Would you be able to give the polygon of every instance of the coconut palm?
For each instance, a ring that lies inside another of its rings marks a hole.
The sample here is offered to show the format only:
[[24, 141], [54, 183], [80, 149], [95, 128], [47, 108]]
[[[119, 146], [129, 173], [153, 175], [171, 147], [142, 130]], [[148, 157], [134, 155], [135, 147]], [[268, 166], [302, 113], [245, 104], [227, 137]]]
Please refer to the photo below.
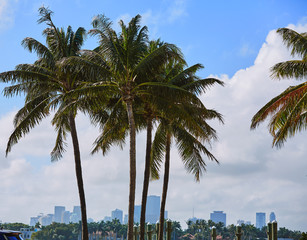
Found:
[[83, 78], [82, 74], [76, 74], [72, 69], [63, 66], [63, 60], [70, 56], [77, 56], [80, 49], [83, 43], [85, 32], [85, 28], [78, 28], [75, 33], [70, 26], [66, 30], [55, 27], [51, 18], [52, 12], [48, 9], [43, 7], [39, 9], [40, 16], [39, 23], [45, 23], [49, 26], [42, 32], [46, 39], [47, 46], [32, 38], [26, 38], [22, 41], [22, 45], [31, 52], [35, 51], [39, 58], [34, 64], [21, 64], [16, 66], [15, 70], [1, 73], [0, 79], [5, 82], [13, 84], [4, 89], [4, 95], [10, 97], [24, 93], [25, 95], [25, 104], [16, 114], [14, 120], [14, 129], [8, 141], [7, 145], [6, 154], [10, 152], [13, 145], [15, 144], [33, 128], [41, 122], [46, 117], [53, 113], [52, 124], [55, 128], [57, 132], [57, 136], [54, 147], [51, 153], [51, 160], [55, 161], [60, 159], [65, 151], [67, 133], [71, 134], [74, 152], [75, 168], [79, 194], [82, 218], [82, 240], [88, 239], [88, 233], [86, 211], [86, 206], [83, 182], [80, 152], [75, 121], [75, 118], [79, 110], [91, 109], [91, 104], [87, 101], [73, 97], [69, 93], [81, 87]]
[[[144, 118], [146, 125], [146, 146], [145, 163], [144, 174], [142, 195], [141, 204], [140, 227], [140, 240], [145, 240], [145, 231], [146, 209], [148, 192], [150, 177], [151, 154], [153, 125], [156, 119], [163, 108], [168, 108], [170, 101], [166, 99], [168, 96], [160, 96], [159, 92], [155, 92], [152, 94], [158, 95], [157, 99], [161, 101], [152, 102], [150, 98], [146, 97], [146, 96], [142, 98], [142, 115]], [[163, 46], [163, 44], [166, 44], [159, 39], [149, 43], [148, 49], [149, 53], [154, 51], [158, 48]], [[156, 82], [158, 81], [159, 70], [155, 74], [156, 75], [151, 76], [151, 81]], [[180, 59], [180, 62], [185, 63], [184, 59]], [[163, 72], [163, 68], [159, 69]], [[172, 101], [174, 100], [170, 99]]]
[[214, 129], [208, 125], [207, 120], [217, 119], [223, 123], [222, 116], [217, 112], [213, 110], [207, 109], [197, 97], [197, 95], [203, 92], [212, 85], [217, 84], [223, 85], [223, 82], [213, 78], [201, 79], [195, 75], [196, 71], [202, 68], [202, 65], [196, 64], [188, 68], [184, 69], [185, 63], [174, 61], [169, 61], [165, 68], [165, 72], [161, 77], [161, 81], [165, 81], [171, 84], [179, 87], [191, 93], [196, 98], [186, 99], [183, 101], [174, 100], [173, 104], [169, 106], [168, 111], [161, 114], [159, 127], [158, 125], [152, 147], [152, 169], [151, 173], [154, 178], [159, 178], [158, 172], [163, 159], [163, 155], [165, 152], [165, 158], [163, 186], [160, 213], [160, 219], [159, 240], [163, 240], [163, 234], [164, 216], [169, 179], [170, 159], [170, 151], [172, 138], [174, 138], [181, 157], [188, 172], [193, 173], [196, 181], [199, 181], [202, 174], [206, 169], [206, 164], [203, 158], [202, 153], [211, 160], [218, 162], [216, 158], [211, 153], [204, 144], [210, 144], [212, 140], [216, 139], [216, 133]]
[[291, 86], [279, 95], [275, 97], [257, 112], [252, 118], [251, 129], [255, 128], [267, 118], [271, 118], [268, 126], [269, 130], [273, 137], [273, 141], [272, 146], [281, 147], [289, 137], [293, 137], [298, 132], [307, 128], [307, 83], [305, 78], [307, 74], [307, 33], [298, 33], [293, 30], [286, 28], [282, 28], [277, 30], [277, 31], [282, 37], [285, 44], [291, 51], [292, 56], [298, 56], [302, 58], [301, 60], [291, 60], [279, 63], [273, 66], [271, 70], [273, 78], [279, 79], [286, 78], [294, 78], [298, 80], [303, 80], [303, 82], [295, 86]]
[[[113, 30], [111, 21], [103, 15], [99, 15], [94, 18], [92, 23], [94, 28], [89, 31], [90, 34], [99, 38], [99, 47], [92, 51], [83, 51], [83, 59], [75, 58], [74, 61], [85, 68], [83, 69], [92, 69], [87, 72], [87, 76], [96, 82], [88, 85], [79, 93], [91, 89], [91, 95], [99, 95], [101, 91], [106, 92], [109, 98], [106, 108], [108, 108], [110, 113], [109, 118], [104, 124], [109, 127], [109, 131], [104, 132], [108, 135], [103, 135], [96, 140], [96, 144], [101, 141], [105, 143], [105, 147], [103, 151], [108, 149], [114, 141], [120, 145], [124, 142], [125, 134], [125, 123], [129, 130], [130, 146], [129, 161], [130, 167], [129, 200], [128, 215], [128, 240], [133, 239], [133, 227], [135, 195], [136, 163], [136, 156], [135, 150], [136, 146], [136, 142], [135, 138], [138, 125], [135, 118], [135, 108], [140, 100], [140, 96], [146, 95], [150, 95], [149, 89], [155, 85], [146, 83], [150, 76], [172, 56], [179, 56], [177, 49], [174, 45], [166, 44], [152, 52], [148, 55], [148, 42], [147, 27], [140, 27], [140, 16], [138, 15], [131, 20], [127, 27], [122, 20], [119, 22], [121, 30], [118, 34]], [[111, 123], [125, 118], [127, 121], [117, 125]], [[125, 108], [125, 113], [121, 110]], [[116, 117], [120, 115], [122, 119]], [[120, 134], [116, 134], [119, 130]]]

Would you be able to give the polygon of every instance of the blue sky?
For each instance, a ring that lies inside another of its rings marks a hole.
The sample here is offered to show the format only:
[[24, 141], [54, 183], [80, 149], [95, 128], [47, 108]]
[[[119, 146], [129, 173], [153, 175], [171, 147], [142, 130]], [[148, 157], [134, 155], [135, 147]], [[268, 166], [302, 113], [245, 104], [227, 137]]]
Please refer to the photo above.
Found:
[[[213, 145], [212, 151], [218, 158], [221, 165], [208, 164], [208, 171], [200, 184], [193, 182], [193, 177], [186, 174], [175, 150], [172, 153], [173, 159], [168, 204], [169, 216], [182, 222], [190, 217], [194, 208], [196, 217], [208, 219], [211, 211], [224, 210], [227, 214], [227, 224], [235, 223], [239, 219], [248, 220], [255, 224], [255, 212], [275, 212], [280, 225], [299, 230], [307, 230], [306, 196], [307, 172], [306, 154], [306, 132], [300, 134], [287, 142], [282, 150], [271, 149], [271, 138], [267, 131], [265, 124], [255, 131], [249, 131], [250, 120], [254, 113], [270, 99], [291, 84], [296, 84], [292, 81], [272, 81], [269, 76], [269, 68], [279, 61], [284, 61], [290, 58], [289, 54], [275, 30], [280, 27], [290, 27], [298, 31], [307, 31], [307, 2], [303, 0], [283, 1], [264, 0], [252, 1], [230, 1], [162, 0], [156, 1], [64, 0], [0, 0], [0, 43], [1, 49], [0, 72], [10, 70], [20, 63], [30, 63], [37, 59], [35, 55], [24, 50], [20, 44], [24, 37], [33, 37], [44, 42], [41, 32], [46, 28], [44, 24], [37, 25], [38, 8], [43, 5], [54, 11], [53, 19], [56, 25], [65, 28], [70, 25], [75, 29], [80, 26], [90, 29], [90, 22], [94, 15], [103, 13], [113, 21], [115, 28], [120, 18], [127, 22], [137, 14], [142, 14], [142, 24], [147, 25], [151, 39], [160, 38], [165, 41], [178, 45], [182, 50], [189, 64], [202, 63], [206, 68], [198, 73], [202, 77], [213, 76], [222, 79], [227, 85], [223, 88], [215, 87], [202, 97], [206, 106], [219, 110], [225, 117], [225, 126], [214, 123], [219, 135], [219, 141]], [[8, 158], [4, 157], [5, 145], [11, 131], [14, 112], [22, 105], [22, 98], [7, 99], [0, 96], [0, 182], [0, 191], [11, 197], [6, 200], [1, 198], [0, 211], [0, 220], [28, 222], [31, 216], [35, 216], [41, 212], [52, 213], [54, 205], [65, 205], [72, 210], [72, 206], [78, 204], [70, 145], [64, 158], [56, 163], [50, 163], [49, 156], [54, 139], [54, 133], [48, 120], [44, 122], [17, 145]], [[99, 221], [117, 207], [127, 212], [128, 184], [127, 148], [121, 151], [115, 147], [107, 157], [89, 155], [92, 140], [97, 136], [98, 130], [90, 127], [86, 117], [80, 116], [77, 123], [82, 148], [86, 191], [89, 216]], [[140, 203], [144, 150], [143, 141], [144, 137], [141, 133], [138, 139], [138, 180], [136, 204]], [[161, 195], [161, 181], [151, 183], [150, 194]], [[88, 38], [84, 47], [92, 50], [96, 45], [96, 39]], [[0, 83], [1, 92], [5, 85]]]

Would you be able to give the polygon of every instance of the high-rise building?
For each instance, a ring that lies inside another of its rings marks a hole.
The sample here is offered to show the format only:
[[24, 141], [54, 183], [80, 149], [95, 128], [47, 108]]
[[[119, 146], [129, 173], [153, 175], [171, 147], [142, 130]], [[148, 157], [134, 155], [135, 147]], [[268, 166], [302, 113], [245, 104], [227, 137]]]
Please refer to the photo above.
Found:
[[69, 222], [76, 223], [77, 223], [81, 220], [79, 220], [77, 214], [73, 213], [70, 214], [70, 218]]
[[63, 212], [65, 212], [65, 207], [63, 206], [55, 206], [54, 211], [54, 222], [61, 223], [62, 217]]
[[30, 220], [30, 226], [35, 226], [39, 221], [39, 217], [31, 217]]
[[152, 195], [147, 197], [146, 212], [145, 221], [151, 224], [155, 224], [159, 219], [160, 207], [160, 196], [159, 196]]
[[128, 214], [126, 214], [124, 215], [124, 219], [123, 223], [126, 224], [128, 223]]
[[123, 218], [123, 211], [119, 209], [115, 209], [115, 210], [111, 212], [111, 218], [112, 220], [117, 219], [118, 219], [121, 224], [122, 224]]
[[46, 226], [51, 224], [53, 220], [53, 214], [49, 214], [47, 215], [43, 215], [39, 217], [39, 222], [41, 225], [42, 226]]
[[141, 209], [141, 205], [135, 205], [134, 212], [134, 222], [136, 223], [140, 223]]
[[271, 222], [276, 221], [276, 216], [274, 212], [271, 212], [269, 218], [270, 223]]
[[225, 227], [226, 225], [226, 213], [225, 213], [222, 211], [215, 211], [212, 213], [210, 213], [210, 220], [211, 220], [216, 223], [219, 223], [220, 222], [224, 224]]
[[71, 213], [69, 211], [65, 211], [62, 213], [61, 222], [62, 223], [69, 224], [70, 220]]
[[258, 229], [262, 229], [266, 224], [266, 214], [261, 212], [257, 212], [259, 213], [256, 213], [256, 226]]
[[76, 214], [76, 218], [77, 222], [81, 221], [81, 207], [79, 206], [75, 206], [74, 205], [72, 214]]

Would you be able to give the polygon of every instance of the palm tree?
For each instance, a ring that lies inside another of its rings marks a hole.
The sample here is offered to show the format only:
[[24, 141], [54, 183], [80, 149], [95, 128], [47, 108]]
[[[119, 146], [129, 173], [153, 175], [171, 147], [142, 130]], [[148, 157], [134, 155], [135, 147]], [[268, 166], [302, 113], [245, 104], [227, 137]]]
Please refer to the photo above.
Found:
[[251, 129], [255, 129], [259, 124], [269, 117], [271, 118], [268, 127], [269, 127], [269, 131], [273, 137], [273, 146], [282, 147], [288, 137], [293, 137], [298, 132], [307, 128], [307, 110], [306, 106], [307, 100], [307, 82], [305, 78], [307, 74], [307, 33], [298, 33], [293, 30], [286, 28], [281, 28], [276, 31], [282, 36], [285, 45], [291, 50], [291, 56], [298, 56], [302, 58], [301, 60], [292, 60], [279, 63], [273, 66], [271, 70], [273, 78], [281, 79], [284, 78], [294, 78], [298, 80], [303, 80], [304, 82], [297, 85], [288, 87], [286, 90], [279, 95], [275, 97], [257, 112], [252, 119]]
[[[83, 51], [83, 59], [75, 58], [74, 61], [86, 69], [90, 69], [87, 73], [88, 77], [95, 80], [95, 84], [89, 84], [79, 92], [91, 90], [91, 94], [99, 96], [101, 91], [106, 92], [109, 98], [107, 106], [110, 114], [106, 122], [108, 126], [115, 121], [115, 116], [119, 114], [127, 119], [130, 141], [130, 151], [129, 155], [130, 161], [129, 205], [128, 210], [128, 239], [132, 240], [133, 234], [135, 191], [136, 167], [136, 136], [137, 126], [135, 118], [135, 107], [140, 100], [140, 96], [150, 93], [149, 89], [155, 84], [146, 84], [147, 79], [154, 74], [156, 70], [166, 62], [169, 57], [178, 55], [177, 49], [174, 45], [166, 44], [152, 52], [149, 55], [147, 49], [148, 42], [147, 27], [140, 27], [140, 14], [131, 19], [127, 27], [122, 20], [119, 22], [122, 32], [118, 34], [112, 29], [110, 20], [103, 15], [99, 15], [94, 18], [92, 23], [94, 28], [89, 31], [90, 34], [99, 38], [99, 47], [92, 51]], [[106, 148], [102, 149], [103, 151], [108, 149], [112, 144], [112, 137], [115, 137], [117, 143], [121, 145], [124, 141], [125, 133], [126, 135], [124, 124], [113, 125], [107, 133], [110, 141], [103, 137], [97, 138], [96, 144], [100, 141], [105, 142]], [[120, 134], [116, 135], [116, 130], [120, 130]], [[126, 114], [121, 111], [124, 107]]]
[[39, 23], [45, 22], [48, 26], [42, 33], [46, 38], [47, 46], [32, 38], [26, 38], [22, 41], [22, 45], [31, 52], [35, 51], [39, 58], [34, 64], [23, 64], [17, 65], [15, 70], [1, 73], [0, 78], [3, 82], [10, 82], [14, 85], [4, 88], [4, 95], [10, 97], [23, 93], [25, 94], [25, 104], [16, 114], [14, 120], [14, 130], [9, 139], [7, 144], [6, 155], [11, 151], [12, 146], [16, 143], [33, 128], [37, 125], [52, 112], [55, 111], [52, 121], [52, 125], [56, 127], [57, 135], [55, 145], [51, 153], [51, 160], [55, 161], [60, 159], [65, 151], [67, 133], [70, 132], [74, 149], [75, 169], [78, 187], [82, 217], [82, 240], [88, 240], [88, 234], [85, 196], [83, 183], [81, 161], [79, 145], [76, 128], [75, 119], [78, 110], [84, 111], [91, 106], [87, 102], [71, 96], [69, 93], [81, 87], [82, 85], [82, 74], [77, 74], [69, 68], [63, 66], [63, 60], [70, 56], [78, 56], [78, 53], [83, 43], [85, 32], [85, 28], [78, 28], [75, 33], [69, 25], [65, 33], [63, 28], [56, 28], [52, 21], [51, 16], [53, 12], [43, 7], [39, 9], [40, 16]]
[[165, 68], [164, 75], [161, 76], [161, 80], [181, 88], [191, 93], [194, 98], [186, 99], [182, 102], [175, 98], [172, 105], [170, 105], [167, 112], [161, 114], [160, 123], [157, 128], [152, 148], [152, 176], [158, 179], [158, 173], [162, 160], [163, 153], [165, 153], [165, 160], [163, 186], [160, 213], [160, 219], [159, 240], [163, 240], [163, 234], [164, 216], [167, 193], [169, 179], [170, 159], [170, 151], [172, 138], [174, 138], [178, 149], [187, 171], [193, 173], [196, 181], [199, 181], [202, 174], [206, 169], [206, 165], [203, 159], [202, 154], [206, 155], [209, 159], [218, 162], [217, 160], [210, 152], [204, 144], [210, 144], [211, 141], [217, 138], [215, 130], [207, 124], [206, 120], [217, 119], [223, 123], [222, 117], [217, 111], [206, 109], [197, 96], [197, 95], [204, 91], [210, 86], [216, 84], [223, 85], [223, 82], [213, 78], [204, 79], [200, 79], [195, 75], [196, 71], [202, 68], [202, 65], [196, 64], [188, 68], [184, 69], [184, 62], [169, 61]]
[[[151, 157], [152, 137], [153, 125], [157, 117], [158, 119], [159, 113], [164, 107], [168, 108], [169, 104], [169, 100], [166, 100], [167, 96], [160, 96], [159, 92], [152, 93], [159, 96], [157, 98], [159, 101], [152, 102], [152, 100], [146, 96], [142, 98], [142, 115], [144, 118], [146, 126], [146, 147], [145, 162], [144, 175], [142, 195], [141, 205], [140, 226], [140, 240], [145, 240], [145, 225], [146, 209], [148, 192], [150, 177]], [[149, 43], [148, 49], [149, 53], [154, 51], [158, 48], [164, 46], [162, 45], [166, 44], [159, 39]], [[159, 71], [154, 74], [156, 75], [151, 76], [151, 82], [158, 82]], [[184, 59], [180, 58], [180, 62], [185, 63]], [[159, 70], [163, 71], [163, 67]], [[170, 100], [173, 101], [173, 99]]]

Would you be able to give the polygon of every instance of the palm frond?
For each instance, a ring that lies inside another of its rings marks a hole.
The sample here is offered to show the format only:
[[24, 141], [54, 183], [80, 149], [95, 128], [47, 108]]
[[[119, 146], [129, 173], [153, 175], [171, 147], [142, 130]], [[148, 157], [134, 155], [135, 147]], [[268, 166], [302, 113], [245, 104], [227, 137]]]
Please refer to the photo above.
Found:
[[15, 129], [14, 130], [10, 136], [8, 141], [6, 151], [6, 156], [10, 152], [13, 145], [17, 143], [18, 143], [19, 139], [26, 135], [29, 131], [42, 121], [42, 119], [49, 115], [49, 111], [46, 108], [49, 102], [49, 98], [45, 96], [41, 96], [25, 104], [25, 106], [19, 110], [15, 116], [14, 121], [14, 125]]
[[285, 44], [286, 44], [287, 48], [291, 49], [291, 52], [292, 56], [298, 55], [302, 57], [303, 59], [307, 54], [307, 39], [306, 35], [300, 34], [295, 31], [291, 29], [285, 28], [281, 28], [277, 30], [277, 33], [281, 34], [282, 37]]
[[31, 52], [34, 51], [36, 52], [38, 57], [41, 58], [45, 59], [47, 63], [49, 63], [50, 66], [54, 66], [54, 58], [52, 54], [48, 48], [44, 45], [35, 39], [28, 37], [24, 39], [23, 39], [22, 43], [21, 43], [23, 47], [27, 49]]
[[304, 60], [290, 60], [292, 61], [287, 61], [279, 63], [278, 63], [271, 68], [271, 77], [279, 79], [284, 78], [294, 78], [300, 80], [305, 79], [306, 81], [307, 73], [307, 62]]
[[151, 154], [151, 158], [150, 169], [151, 177], [154, 181], [155, 180], [159, 179], [159, 173], [163, 159], [164, 154], [166, 149], [166, 140], [167, 142], [165, 127], [162, 123], [157, 128], [156, 132], [155, 133], [154, 139], [152, 143]]
[[184, 163], [185, 167], [187, 171], [193, 173], [196, 181], [200, 181], [200, 178], [206, 170], [206, 164], [202, 157], [201, 153], [204, 153], [209, 159], [218, 163], [217, 159], [213, 155], [203, 144], [192, 135], [183, 128], [182, 128], [177, 125], [173, 125], [173, 131], [175, 135], [175, 138], [178, 150]]
[[303, 83], [296, 86], [292, 86], [287, 89], [279, 95], [275, 97], [270, 101], [256, 113], [252, 119], [251, 128], [252, 129], [256, 128], [259, 124], [265, 120], [268, 116], [272, 115], [281, 110], [288, 105], [292, 105], [294, 103], [299, 99], [306, 93], [307, 89], [307, 83]]

